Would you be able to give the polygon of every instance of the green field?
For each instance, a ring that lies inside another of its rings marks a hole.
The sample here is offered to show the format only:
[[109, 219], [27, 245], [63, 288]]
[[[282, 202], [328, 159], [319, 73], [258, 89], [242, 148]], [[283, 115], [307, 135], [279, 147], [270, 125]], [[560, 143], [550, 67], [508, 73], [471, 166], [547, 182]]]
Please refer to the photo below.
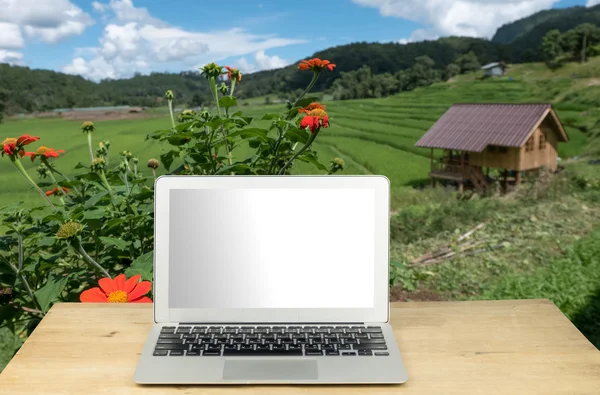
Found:
[[[599, 97], [600, 86], [588, 85], [593, 79], [573, 79], [561, 74], [549, 79], [548, 72], [538, 64], [513, 66], [509, 77], [515, 75], [514, 79], [477, 80], [475, 75], [461, 76], [453, 81], [439, 84], [383, 99], [326, 102], [332, 126], [321, 134], [315, 145], [321, 161], [327, 163], [336, 156], [344, 159], [347, 165], [346, 174], [383, 174], [390, 178], [395, 192], [426, 182], [429, 166], [428, 151], [415, 148], [414, 144], [452, 104], [463, 102], [554, 102], [559, 115], [565, 121], [571, 142], [560, 145], [559, 152], [562, 157], [567, 158], [582, 154], [589, 138], [578, 128], [600, 118], [600, 110], [589, 105], [578, 103], [584, 96]], [[29, 119], [0, 123], [0, 139], [27, 133], [41, 137], [40, 144], [67, 151], [57, 163], [61, 170], [68, 172], [79, 162], [89, 162], [86, 139], [79, 129], [80, 123], [53, 119]], [[116, 160], [119, 151], [129, 150], [140, 159], [142, 165], [151, 157], [158, 157], [165, 147], [152, 140], [145, 141], [145, 136], [155, 130], [168, 128], [170, 122], [164, 111], [153, 109], [153, 119], [96, 122], [97, 131], [94, 135], [94, 141], [111, 140], [111, 151]], [[19, 200], [29, 202], [39, 198], [14, 170], [7, 159], [0, 162], [0, 172], [4, 187], [0, 192], [0, 206]], [[283, 108], [282, 104], [264, 106], [264, 98], [257, 98], [240, 107], [246, 114], [258, 116], [267, 112], [276, 112]], [[311, 165], [299, 163], [293, 171], [300, 174], [316, 172]], [[595, 76], [596, 62], [583, 68], [591, 77]], [[35, 165], [25, 162], [29, 172], [35, 176]], [[249, 152], [243, 146], [238, 153], [242, 156]], [[542, 87], [558, 85], [562, 89], [554, 90]], [[568, 95], [573, 102], [565, 101], [565, 91]]]

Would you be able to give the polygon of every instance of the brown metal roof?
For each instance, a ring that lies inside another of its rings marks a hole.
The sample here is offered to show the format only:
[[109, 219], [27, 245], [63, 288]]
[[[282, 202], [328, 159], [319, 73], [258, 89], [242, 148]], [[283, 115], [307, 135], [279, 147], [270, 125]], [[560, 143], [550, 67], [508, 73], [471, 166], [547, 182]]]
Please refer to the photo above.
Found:
[[417, 142], [416, 146], [421, 147], [446, 149], [475, 152], [482, 152], [489, 145], [512, 147], [519, 147], [523, 145], [533, 130], [551, 112], [559, 131], [563, 136], [562, 140], [566, 141], [567, 137], [562, 126], [553, 112], [551, 104], [456, 104], [451, 107], [429, 131]]

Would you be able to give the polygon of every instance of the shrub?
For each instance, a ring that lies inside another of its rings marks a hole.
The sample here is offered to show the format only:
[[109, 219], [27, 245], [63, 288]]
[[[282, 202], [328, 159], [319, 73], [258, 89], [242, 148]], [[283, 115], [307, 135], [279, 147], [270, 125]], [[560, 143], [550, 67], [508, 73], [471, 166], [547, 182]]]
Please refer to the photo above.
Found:
[[[235, 88], [243, 78], [239, 70], [210, 63], [201, 69], [210, 86], [215, 107], [197, 112], [190, 110], [183, 111], [176, 120], [173, 111], [174, 92], [169, 91], [165, 94], [171, 118], [171, 128], [152, 132], [148, 137], [162, 142], [170, 147], [158, 160], [152, 158], [146, 163], [152, 174], [143, 171], [139, 159], [127, 151], [121, 152], [119, 161], [109, 161], [110, 141], [103, 141], [94, 146], [93, 138], [97, 127], [91, 122], [83, 122], [81, 129], [88, 143], [90, 163], [76, 165], [74, 175], [67, 176], [60, 167], [60, 157], [64, 151], [40, 145], [32, 152], [25, 151], [40, 139], [29, 135], [3, 140], [2, 154], [40, 195], [45, 206], [26, 209], [17, 204], [0, 209], [0, 223], [9, 230], [0, 239], [0, 327], [9, 327], [15, 339], [28, 335], [55, 301], [91, 301], [128, 302], [129, 295], [122, 289], [111, 292], [102, 286], [112, 281], [119, 285], [129, 277], [127, 290], [136, 286], [135, 302], [152, 301], [142, 295], [151, 292], [153, 236], [153, 184], [158, 166], [163, 166], [169, 174], [214, 175], [288, 175], [297, 161], [311, 163], [324, 173], [331, 174], [341, 170], [343, 165], [334, 160], [328, 168], [320, 162], [312, 146], [322, 129], [328, 127], [329, 121], [325, 108], [310, 97], [305, 97], [325, 69], [332, 71], [335, 66], [329, 62], [314, 59], [300, 63], [299, 69], [313, 72], [312, 82], [294, 102], [289, 102], [283, 114], [267, 114], [261, 119], [271, 121], [268, 128], [253, 127], [253, 119], [233, 110], [236, 105]], [[40, 164], [38, 171], [41, 181], [35, 182], [24, 169], [22, 161], [29, 159]], [[255, 152], [247, 158], [235, 159], [234, 153], [242, 144], [251, 146]], [[100, 288], [81, 293], [99, 282]]]

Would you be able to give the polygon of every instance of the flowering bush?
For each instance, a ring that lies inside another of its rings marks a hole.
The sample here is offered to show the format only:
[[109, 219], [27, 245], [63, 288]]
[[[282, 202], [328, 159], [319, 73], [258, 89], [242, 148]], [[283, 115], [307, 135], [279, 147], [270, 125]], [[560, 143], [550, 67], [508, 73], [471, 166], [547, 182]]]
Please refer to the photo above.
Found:
[[[95, 147], [93, 139], [96, 128], [92, 122], [84, 122], [80, 128], [87, 140], [90, 158], [89, 164], [79, 163], [68, 177], [60, 167], [60, 158], [64, 150], [43, 146], [27, 151], [40, 138], [26, 134], [17, 138], [8, 138], [2, 142], [2, 154], [39, 194], [45, 206], [26, 209], [17, 204], [0, 209], [0, 222], [8, 231], [0, 239], [0, 327], [6, 326], [16, 334], [29, 334], [55, 301], [110, 302], [151, 302], [153, 231], [153, 182], [160, 167], [170, 174], [215, 175], [288, 175], [296, 161], [311, 163], [324, 173], [331, 174], [343, 169], [343, 160], [334, 158], [328, 167], [322, 164], [311, 147], [318, 135], [330, 122], [325, 107], [307, 95], [323, 71], [336, 67], [328, 61], [312, 59], [299, 64], [299, 69], [313, 72], [313, 78], [306, 90], [280, 114], [266, 114], [261, 118], [270, 122], [268, 128], [254, 127], [253, 119], [236, 110], [235, 88], [243, 79], [239, 70], [210, 63], [201, 69], [211, 88], [215, 103], [214, 109], [198, 111], [185, 110], [176, 119], [173, 110], [174, 93], [168, 90], [164, 96], [169, 106], [171, 128], [150, 133], [147, 137], [163, 142], [172, 147], [158, 159], [152, 158], [146, 162], [152, 174], [143, 174], [138, 158], [128, 151], [120, 152], [118, 161], [110, 157], [110, 141], [101, 141]], [[39, 164], [37, 171], [41, 181], [35, 182], [25, 170], [22, 163], [26, 159]], [[239, 157], [236, 150], [243, 145], [251, 147], [254, 153], [247, 157]]]

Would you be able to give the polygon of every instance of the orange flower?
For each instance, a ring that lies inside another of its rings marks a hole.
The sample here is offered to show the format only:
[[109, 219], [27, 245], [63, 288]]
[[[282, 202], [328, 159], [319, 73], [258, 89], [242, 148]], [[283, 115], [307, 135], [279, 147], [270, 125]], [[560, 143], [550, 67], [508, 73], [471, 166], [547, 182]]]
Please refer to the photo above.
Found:
[[[46, 196], [56, 196], [60, 194], [61, 194], [60, 190], [57, 186], [55, 189], [49, 190], [45, 192]], [[68, 188], [62, 187], [62, 189], [65, 193], [69, 193], [70, 191]]]
[[228, 72], [227, 71], [228, 79], [230, 80], [234, 79], [237, 81], [235, 82], [240, 82], [242, 78], [242, 74], [237, 68], [233, 68], [228, 66], [225, 66]]
[[16, 142], [16, 145], [20, 147], [31, 144], [32, 143], [40, 139], [37, 137], [26, 134], [19, 137]]
[[44, 146], [40, 146], [36, 151], [37, 152], [26, 152], [25, 155], [27, 156], [31, 156], [31, 161], [33, 162], [37, 156], [43, 156], [46, 158], [58, 158], [60, 154], [66, 152], [63, 150], [55, 150], [55, 149]]
[[311, 111], [317, 109], [326, 110], [326, 106], [321, 104], [317, 102], [313, 102], [306, 107], [299, 110], [300, 113], [307, 113], [307, 114]]
[[309, 69], [317, 73], [321, 72], [322, 70], [326, 68], [331, 72], [337, 66], [328, 60], [322, 60], [318, 58], [313, 58], [313, 59], [301, 61], [298, 68], [303, 71]]
[[92, 288], [82, 292], [80, 296], [80, 302], [87, 302], [114, 303], [152, 303], [151, 299], [145, 295], [151, 290], [152, 285], [150, 281], [140, 281], [141, 275], [135, 275], [127, 280], [124, 274], [120, 274], [113, 279], [109, 278], [103, 278], [98, 281], [99, 287]]

